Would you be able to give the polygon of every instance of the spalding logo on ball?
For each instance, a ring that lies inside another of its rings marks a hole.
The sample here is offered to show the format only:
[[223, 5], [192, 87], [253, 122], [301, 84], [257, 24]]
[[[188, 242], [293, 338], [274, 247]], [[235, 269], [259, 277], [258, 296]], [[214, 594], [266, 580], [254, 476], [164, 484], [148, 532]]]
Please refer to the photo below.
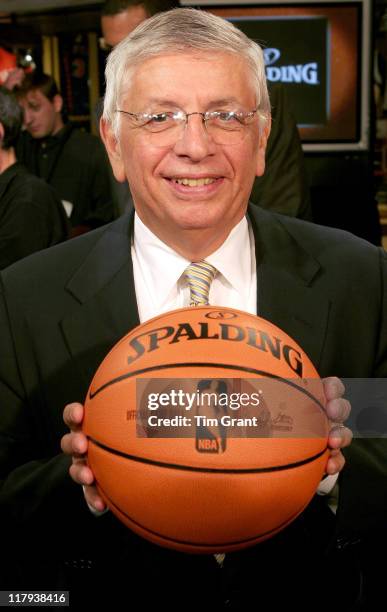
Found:
[[[327, 446], [329, 424], [324, 410], [325, 402], [322, 383], [312, 363], [302, 349], [278, 327], [259, 317], [227, 308], [205, 306], [175, 310], [152, 319], [134, 329], [116, 344], [100, 365], [89, 388], [85, 404], [84, 431], [89, 438], [88, 462], [95, 476], [99, 492], [112, 512], [131, 530], [156, 544], [191, 553], [212, 553], [233, 551], [259, 543], [281, 531], [297, 517], [310, 502], [324, 473], [329, 453]], [[210, 398], [204, 408], [202, 398]]]

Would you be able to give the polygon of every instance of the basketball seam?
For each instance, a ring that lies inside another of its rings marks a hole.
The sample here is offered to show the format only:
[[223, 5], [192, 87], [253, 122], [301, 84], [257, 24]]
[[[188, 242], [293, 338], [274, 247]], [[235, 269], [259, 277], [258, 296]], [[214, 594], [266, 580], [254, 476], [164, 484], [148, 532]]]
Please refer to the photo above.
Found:
[[259, 468], [215, 468], [197, 467], [164, 462], [135, 456], [111, 448], [99, 442], [93, 438], [88, 437], [89, 441], [93, 443], [98, 447], [107, 452], [136, 462], [171, 469], [176, 469], [185, 471], [211, 473], [233, 474], [254, 473], [263, 473], [287, 470], [288, 469], [294, 469], [312, 462], [320, 458], [325, 453], [328, 448], [327, 446], [320, 452], [312, 456], [297, 462], [278, 466]]
[[310, 500], [297, 512], [284, 522], [274, 528], [260, 534], [251, 537], [236, 541], [219, 543], [212, 543], [194, 542], [187, 540], [181, 540], [167, 536], [161, 533], [148, 528], [135, 520], [118, 507], [110, 498], [102, 487], [98, 485], [103, 494], [109, 502], [110, 505], [114, 507], [117, 511], [138, 527], [148, 533], [156, 536], [171, 543], [185, 545], [194, 547], [217, 548], [221, 549], [227, 546], [239, 546], [260, 539], [273, 533], [273, 535], [284, 528], [294, 520], [307, 506]]
[[90, 400], [107, 388], [121, 381], [144, 373], [172, 368], [203, 367], [208, 367], [222, 369], [228, 369], [242, 371], [253, 374], [263, 375], [269, 378], [275, 379], [289, 385], [308, 396], [311, 399], [325, 412], [324, 407], [310, 392], [288, 379], [284, 378], [272, 373], [243, 366], [238, 366], [231, 364], [223, 364], [207, 362], [191, 362], [187, 363], [160, 364], [156, 366], [152, 366], [121, 375], [105, 383], [95, 391], [93, 392], [89, 389], [89, 398]]

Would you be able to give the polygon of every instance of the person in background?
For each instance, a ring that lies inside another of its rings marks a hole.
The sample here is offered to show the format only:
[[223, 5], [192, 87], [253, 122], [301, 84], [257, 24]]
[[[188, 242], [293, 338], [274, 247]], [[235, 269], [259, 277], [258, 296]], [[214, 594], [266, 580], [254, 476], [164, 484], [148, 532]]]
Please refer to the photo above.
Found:
[[0, 91], [0, 270], [22, 258], [36, 251], [49, 247], [66, 239], [69, 229], [65, 212], [60, 200], [52, 188], [43, 181], [30, 173], [16, 160], [15, 146], [21, 130], [23, 119], [23, 112], [14, 95], [8, 90], [1, 86]]
[[[310, 196], [301, 143], [295, 120], [290, 108], [285, 89], [281, 84], [269, 84], [269, 91], [272, 109], [272, 127], [266, 151], [266, 170], [264, 175], [255, 179], [250, 197], [252, 202], [264, 208], [292, 216], [308, 220], [312, 219]], [[179, 6], [178, 0], [108, 0], [102, 5], [101, 18], [101, 26], [103, 37], [100, 42], [103, 50], [109, 52], [139, 25], [143, 21], [155, 14]], [[115, 190], [118, 206], [121, 212], [127, 208], [131, 198], [127, 183], [115, 183]], [[102, 100], [96, 112], [98, 123], [102, 112]]]
[[17, 157], [33, 173], [43, 179], [53, 187], [60, 197], [70, 219], [72, 236], [80, 234], [105, 224], [113, 220], [115, 216], [110, 184], [108, 162], [103, 146], [97, 137], [75, 128], [70, 122], [65, 123], [62, 116], [63, 99], [59, 92], [55, 80], [50, 76], [36, 71], [25, 76], [21, 84], [14, 90], [24, 110], [24, 122], [26, 130], [22, 133], [17, 146]]
[[144, 20], [156, 14], [179, 6], [178, 0], [108, 0], [102, 5], [101, 18], [101, 26], [103, 37], [100, 42], [101, 48], [108, 53], [140, 24]]

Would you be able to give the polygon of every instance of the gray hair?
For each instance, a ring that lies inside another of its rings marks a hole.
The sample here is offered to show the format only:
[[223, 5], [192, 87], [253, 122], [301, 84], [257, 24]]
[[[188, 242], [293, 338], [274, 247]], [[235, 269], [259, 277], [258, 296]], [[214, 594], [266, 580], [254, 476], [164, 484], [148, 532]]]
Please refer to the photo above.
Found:
[[111, 125], [117, 139], [118, 138], [120, 113], [115, 112], [119, 107], [123, 87], [128, 86], [132, 72], [140, 63], [152, 57], [167, 53], [183, 51], [210, 52], [224, 52], [236, 54], [243, 57], [249, 66], [256, 95], [256, 103], [261, 120], [266, 121], [270, 114], [270, 104], [266, 81], [263, 53], [259, 45], [250, 39], [240, 30], [224, 19], [207, 12], [190, 8], [179, 8], [157, 14], [141, 23], [137, 28], [115, 47], [108, 57], [105, 73], [106, 81], [106, 89], [104, 101], [103, 119]]

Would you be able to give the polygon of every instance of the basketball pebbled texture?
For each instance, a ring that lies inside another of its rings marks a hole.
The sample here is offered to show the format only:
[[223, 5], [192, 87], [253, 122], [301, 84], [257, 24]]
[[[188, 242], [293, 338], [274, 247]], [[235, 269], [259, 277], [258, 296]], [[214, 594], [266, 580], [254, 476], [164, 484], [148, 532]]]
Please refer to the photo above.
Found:
[[[111, 350], [98, 369], [90, 386], [85, 405], [84, 430], [89, 439], [88, 462], [94, 473], [100, 493], [113, 513], [132, 530], [155, 543], [187, 552], [211, 553], [237, 550], [269, 538], [294, 520], [311, 500], [323, 475], [328, 456], [327, 441], [329, 426], [324, 410], [325, 401], [322, 384], [312, 363], [299, 346], [286, 334], [267, 320], [233, 309], [205, 306], [176, 310], [159, 316], [134, 329]], [[257, 379], [275, 381], [276, 404], [287, 404], [293, 424], [291, 436], [275, 430], [262, 437], [228, 437], [224, 452], [199, 452], [193, 438], [138, 437], [135, 419], [127, 417], [136, 410], [136, 381], [153, 378], [162, 379]]]

